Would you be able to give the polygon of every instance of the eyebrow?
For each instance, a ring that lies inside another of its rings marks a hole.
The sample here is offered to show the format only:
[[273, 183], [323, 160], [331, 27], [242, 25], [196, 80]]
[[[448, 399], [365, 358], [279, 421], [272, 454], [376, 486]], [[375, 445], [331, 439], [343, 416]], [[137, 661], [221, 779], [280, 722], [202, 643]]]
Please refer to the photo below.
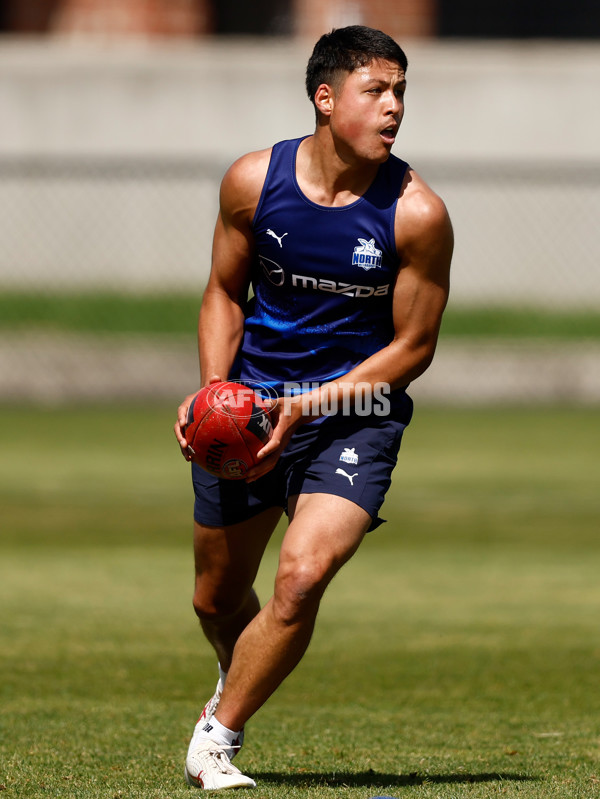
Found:
[[398, 86], [407, 84], [406, 78], [403, 78], [397, 81], [389, 81], [384, 79], [378, 78], [373, 77], [367, 81], [367, 85], [372, 84], [384, 85], [385, 86], [391, 85]]

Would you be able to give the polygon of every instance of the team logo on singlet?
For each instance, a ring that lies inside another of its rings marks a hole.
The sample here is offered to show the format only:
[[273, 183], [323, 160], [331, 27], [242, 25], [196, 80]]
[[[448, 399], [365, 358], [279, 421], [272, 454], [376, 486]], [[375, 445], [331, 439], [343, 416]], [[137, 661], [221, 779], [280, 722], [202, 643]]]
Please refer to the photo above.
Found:
[[352, 259], [352, 265], [356, 265], [366, 270], [381, 267], [382, 263], [382, 251], [375, 247], [375, 239], [373, 238], [368, 241], [359, 237], [358, 240], [360, 244], [354, 248]]

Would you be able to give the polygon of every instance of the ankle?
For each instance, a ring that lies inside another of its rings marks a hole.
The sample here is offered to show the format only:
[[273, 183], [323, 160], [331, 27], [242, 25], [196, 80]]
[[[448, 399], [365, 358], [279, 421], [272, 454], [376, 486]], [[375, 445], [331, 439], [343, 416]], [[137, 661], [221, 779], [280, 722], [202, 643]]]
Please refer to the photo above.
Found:
[[202, 721], [198, 723], [194, 732], [193, 739], [196, 740], [208, 739], [222, 746], [232, 747], [238, 745], [238, 740], [240, 736], [240, 731], [231, 730], [219, 722], [217, 718], [213, 715], [210, 719]]

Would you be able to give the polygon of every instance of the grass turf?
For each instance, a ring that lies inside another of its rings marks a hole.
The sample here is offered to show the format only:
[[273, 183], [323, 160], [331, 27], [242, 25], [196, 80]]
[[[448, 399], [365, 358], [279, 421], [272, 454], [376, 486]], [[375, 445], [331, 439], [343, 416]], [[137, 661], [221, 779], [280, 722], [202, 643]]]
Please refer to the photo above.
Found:
[[[11, 291], [0, 292], [0, 329], [21, 330], [42, 330], [46, 332], [105, 334], [188, 334], [195, 327], [201, 296], [201, 289], [183, 294], [120, 294], [107, 292], [67, 293], [58, 294]], [[480, 337], [503, 339], [600, 340], [600, 312], [592, 309], [554, 309], [519, 307], [460, 307], [451, 303], [444, 316], [443, 331], [445, 336], [459, 338]]]
[[[370, 537], [326, 593], [313, 643], [301, 665], [251, 723], [239, 765], [257, 779], [256, 799], [299, 797], [363, 799], [382, 794], [398, 797], [586, 797], [600, 796], [600, 700], [597, 689], [600, 606], [598, 520], [599, 410], [425, 410], [418, 410], [405, 439], [392, 490], [383, 512], [390, 522]], [[214, 688], [215, 665], [191, 612], [190, 491], [186, 464], [179, 458], [171, 431], [172, 409], [3, 409], [0, 413], [0, 500], [3, 510], [0, 559], [0, 788], [5, 797], [44, 797], [177, 799], [191, 794], [182, 779], [182, 760], [196, 712]], [[262, 597], [269, 595], [281, 530], [270, 547], [258, 582]]]

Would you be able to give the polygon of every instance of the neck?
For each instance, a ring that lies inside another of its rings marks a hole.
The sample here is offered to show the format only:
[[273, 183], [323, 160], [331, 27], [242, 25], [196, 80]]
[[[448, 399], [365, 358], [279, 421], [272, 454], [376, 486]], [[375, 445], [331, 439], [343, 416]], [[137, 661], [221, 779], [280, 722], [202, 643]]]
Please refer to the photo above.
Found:
[[298, 183], [305, 195], [318, 204], [332, 207], [348, 205], [363, 196], [375, 178], [380, 164], [360, 161], [335, 144], [327, 129], [323, 130], [318, 126], [314, 135], [304, 140], [298, 150], [296, 166], [296, 175]]

